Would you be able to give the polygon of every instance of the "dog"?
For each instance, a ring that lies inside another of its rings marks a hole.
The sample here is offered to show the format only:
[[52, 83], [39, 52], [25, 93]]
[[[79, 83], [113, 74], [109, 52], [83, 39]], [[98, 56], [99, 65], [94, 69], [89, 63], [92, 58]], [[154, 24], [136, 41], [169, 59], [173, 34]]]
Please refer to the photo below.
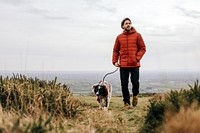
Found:
[[95, 84], [92, 86], [93, 90], [93, 91], [95, 94], [97, 98], [97, 100], [99, 104], [99, 109], [109, 110], [108, 109], [109, 106], [112, 93], [112, 87], [108, 82], [104, 81], [105, 82], [101, 81], [99, 83]]

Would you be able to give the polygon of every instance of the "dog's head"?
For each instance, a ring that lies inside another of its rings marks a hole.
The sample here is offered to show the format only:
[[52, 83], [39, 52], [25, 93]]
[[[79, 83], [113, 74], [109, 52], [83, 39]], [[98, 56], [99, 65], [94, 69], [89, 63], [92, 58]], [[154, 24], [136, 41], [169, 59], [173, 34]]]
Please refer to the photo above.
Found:
[[94, 92], [96, 96], [100, 96], [105, 97], [108, 95], [108, 85], [107, 84], [109, 83], [105, 82], [103, 84], [101, 80], [100, 82], [94, 85], [93, 84], [93, 88], [92, 86]]
[[101, 84], [96, 84], [98, 85], [94, 85], [93, 88], [94, 92], [96, 95], [97, 96], [107, 96], [107, 91], [106, 86]]

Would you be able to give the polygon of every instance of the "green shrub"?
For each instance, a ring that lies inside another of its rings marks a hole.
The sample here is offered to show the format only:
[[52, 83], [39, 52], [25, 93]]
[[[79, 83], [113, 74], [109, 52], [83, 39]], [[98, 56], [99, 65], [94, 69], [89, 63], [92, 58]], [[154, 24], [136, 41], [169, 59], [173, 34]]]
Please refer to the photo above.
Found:
[[191, 106], [193, 104], [191, 103], [197, 102], [198, 106], [200, 106], [200, 86], [198, 80], [194, 83], [194, 86], [189, 85], [190, 89], [188, 90], [181, 89], [180, 91], [174, 90], [176, 91], [171, 91], [171, 92], [165, 95], [165, 99], [163, 100], [159, 100], [154, 98], [150, 100], [150, 105], [148, 106], [148, 110], [147, 114], [145, 118], [145, 122], [139, 132], [142, 133], [153, 133], [160, 132], [161, 128], [159, 128], [163, 122], [166, 111], [171, 111], [175, 113], [177, 113], [180, 111], [180, 107], [184, 107], [186, 108]]
[[148, 112], [145, 118], [145, 123], [140, 132], [143, 133], [154, 133], [156, 129], [155, 127], [161, 125], [161, 123], [159, 123], [163, 120], [164, 114], [165, 106], [164, 102], [160, 100], [158, 102], [157, 99], [154, 98], [150, 100], [150, 105], [148, 107]]

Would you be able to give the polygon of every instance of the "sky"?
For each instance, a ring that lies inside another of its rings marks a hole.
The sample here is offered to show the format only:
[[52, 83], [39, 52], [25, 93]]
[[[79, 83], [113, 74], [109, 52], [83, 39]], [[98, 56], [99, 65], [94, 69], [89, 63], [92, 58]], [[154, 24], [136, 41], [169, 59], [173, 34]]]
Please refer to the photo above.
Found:
[[167, 0], [163, 1], [157, 0], [75, 0], [72, 1], [68, 0], [0, 0], [0, 71], [21, 71], [25, 72], [30, 71], [111, 71], [115, 69], [111, 62], [112, 58], [112, 50], [116, 36], [122, 32], [120, 25], [123, 18], [128, 17], [132, 20], [132, 25], [142, 36], [146, 45], [147, 50], [141, 61], [141, 69], [144, 71], [187, 71], [200, 72], [200, 22], [200, 1], [196, 0]]

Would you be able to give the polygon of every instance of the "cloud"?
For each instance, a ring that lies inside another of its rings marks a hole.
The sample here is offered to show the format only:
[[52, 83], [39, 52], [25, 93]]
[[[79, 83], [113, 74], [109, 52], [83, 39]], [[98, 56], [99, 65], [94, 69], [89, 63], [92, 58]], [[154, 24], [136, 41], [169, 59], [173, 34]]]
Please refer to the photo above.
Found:
[[175, 33], [176, 27], [172, 26], [167, 27], [163, 26], [154, 26], [150, 27], [146, 27], [144, 31], [145, 31], [145, 35], [149, 36], [162, 37], [172, 37], [176, 35]]
[[69, 17], [59, 13], [55, 10], [42, 8], [38, 8], [33, 6], [30, 6], [26, 8], [28, 12], [29, 12], [33, 14], [39, 15], [43, 17], [48, 19], [61, 20], [69, 20]]
[[5, 4], [13, 6], [13, 8], [17, 8], [21, 10], [22, 11], [24, 11], [24, 13], [28, 13], [38, 15], [43, 17], [47, 19], [62, 20], [69, 20], [69, 17], [61, 13], [60, 13], [58, 8], [54, 8], [54, 6], [52, 5], [48, 5], [48, 3], [46, 4], [41, 2], [40, 4], [39, 2], [39, 4], [33, 1], [21, 0], [1, 0], [0, 3], [1, 4]]
[[9, 5], [18, 6], [25, 4], [31, 3], [29, 1], [25, 0], [0, 0], [0, 3], [9, 4]]
[[115, 3], [111, 1], [101, 0], [95, 1], [97, 0], [93, 1], [95, 0], [85, 0], [87, 7], [86, 5], [86, 9], [98, 11], [102, 11], [110, 13], [115, 13], [117, 12], [117, 8], [115, 7]]
[[196, 19], [199, 19], [200, 17], [200, 11], [198, 10], [193, 10], [195, 9], [191, 10], [187, 9], [183, 7], [177, 6], [176, 5], [176, 9], [180, 11], [184, 16]]

